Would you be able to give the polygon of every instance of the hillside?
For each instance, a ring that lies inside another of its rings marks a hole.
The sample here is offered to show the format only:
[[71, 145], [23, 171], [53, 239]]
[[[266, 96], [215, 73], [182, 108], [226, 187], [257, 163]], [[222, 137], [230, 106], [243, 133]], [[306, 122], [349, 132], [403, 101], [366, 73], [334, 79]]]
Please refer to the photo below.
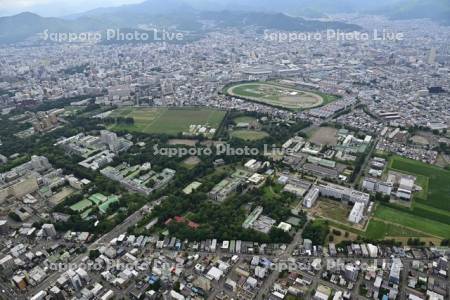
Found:
[[405, 19], [424, 18], [428, 18], [445, 24], [450, 25], [450, 2], [446, 0], [410, 0], [401, 3], [389, 9], [385, 10], [386, 15], [393, 19]]
[[293, 17], [280, 13], [254, 12], [220, 11], [197, 11], [190, 9], [181, 12], [155, 9], [148, 1], [138, 5], [124, 6], [123, 10], [111, 9], [104, 9], [71, 18], [47, 18], [31, 13], [23, 13], [13, 16], [0, 18], [0, 43], [12, 43], [19, 42], [35, 37], [46, 30], [51, 33], [90, 32], [98, 31], [102, 32], [108, 29], [136, 29], [146, 27], [157, 27], [172, 28], [171, 30], [189, 31], [202, 33], [202, 22], [210, 21], [217, 27], [231, 27], [256, 26], [264, 29], [294, 31], [313, 31], [326, 29], [347, 30], [351, 31], [361, 29], [358, 26], [341, 22], [322, 22]]

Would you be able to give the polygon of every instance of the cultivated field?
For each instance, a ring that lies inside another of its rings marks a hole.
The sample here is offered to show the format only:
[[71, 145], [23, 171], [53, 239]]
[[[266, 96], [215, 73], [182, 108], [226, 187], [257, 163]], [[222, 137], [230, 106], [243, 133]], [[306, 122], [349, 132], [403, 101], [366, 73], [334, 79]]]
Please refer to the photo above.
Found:
[[407, 237], [414, 238], [425, 237], [426, 235], [399, 225], [394, 224], [374, 219], [370, 221], [365, 233], [364, 234], [365, 237], [371, 239], [376, 240], [391, 239], [395, 239], [399, 237]]
[[419, 195], [415, 201], [424, 205], [444, 211], [450, 212], [450, 171], [434, 166], [426, 164], [421, 162], [400, 157], [394, 156], [389, 163], [389, 169], [390, 169], [417, 176], [418, 180], [417, 184], [422, 185], [428, 183], [428, 186], [421, 186], [428, 191]]
[[229, 95], [273, 106], [287, 109], [298, 110], [308, 109], [320, 106], [327, 103], [330, 98], [325, 99], [321, 94], [305, 91], [304, 91], [275, 84], [254, 82], [255, 83], [245, 83], [237, 84], [227, 88], [226, 93]]
[[212, 128], [218, 129], [225, 116], [226, 112], [210, 108], [204, 108], [194, 107], [190, 108], [122, 108], [113, 112], [110, 117], [134, 118], [134, 125], [118, 124], [110, 126], [112, 130], [122, 130], [134, 132], [138, 132], [152, 134], [162, 134], [175, 135], [179, 133], [188, 132], [190, 125], [197, 125], [208, 126]]
[[418, 231], [406, 226], [397, 224], [375, 217], [370, 219], [370, 220], [365, 228], [356, 228], [355, 226], [337, 222], [325, 217], [322, 217], [330, 222], [331, 226], [342, 231], [344, 233], [346, 232], [350, 234], [350, 238], [358, 236], [372, 240], [383, 240], [392, 239], [403, 242], [405, 245], [408, 238], [419, 238], [423, 241], [431, 241], [438, 245], [443, 238], [439, 236], [434, 236], [428, 233]]
[[367, 231], [370, 236], [375, 236], [379, 237], [383, 235], [395, 238], [404, 236], [413, 237], [430, 236], [442, 238], [450, 238], [450, 172], [441, 168], [417, 161], [404, 158], [398, 156], [394, 156], [389, 160], [388, 170], [399, 172], [412, 175], [416, 177], [416, 184], [422, 187], [422, 191], [415, 193], [411, 208], [390, 204], [379, 205], [375, 211], [374, 218], [370, 223]]
[[418, 216], [414, 212], [410, 213], [397, 209], [381, 205], [376, 209], [374, 216], [375, 218], [391, 224], [397, 224], [412, 230], [420, 232], [426, 235], [427, 234], [442, 238], [450, 238], [450, 224], [447, 224], [430, 219]]

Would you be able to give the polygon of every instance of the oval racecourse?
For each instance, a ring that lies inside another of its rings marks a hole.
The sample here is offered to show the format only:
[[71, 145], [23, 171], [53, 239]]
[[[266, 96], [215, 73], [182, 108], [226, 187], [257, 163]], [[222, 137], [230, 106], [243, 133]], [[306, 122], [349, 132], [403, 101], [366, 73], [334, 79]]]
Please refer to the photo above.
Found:
[[300, 90], [274, 84], [254, 82], [256, 83], [245, 83], [237, 84], [227, 88], [226, 93], [230, 96], [237, 97], [242, 99], [287, 109], [300, 110], [308, 109], [320, 106], [324, 104], [324, 100], [323, 97], [315, 93]]

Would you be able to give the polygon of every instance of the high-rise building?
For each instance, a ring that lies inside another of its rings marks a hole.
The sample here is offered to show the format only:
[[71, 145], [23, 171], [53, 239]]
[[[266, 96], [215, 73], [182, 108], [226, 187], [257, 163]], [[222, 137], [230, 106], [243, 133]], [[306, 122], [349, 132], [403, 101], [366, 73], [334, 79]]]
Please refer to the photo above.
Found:
[[321, 196], [334, 198], [345, 202], [349, 202], [353, 203], [357, 202], [361, 202], [367, 205], [370, 199], [370, 195], [353, 189], [338, 185], [329, 183], [327, 184], [320, 184], [318, 187], [320, 191]]
[[319, 197], [320, 191], [317, 187], [313, 187], [307, 194], [304, 199], [304, 206], [307, 208], [311, 208]]
[[106, 144], [107, 144], [110, 150], [114, 152], [116, 152], [119, 150], [120, 146], [120, 142], [116, 134], [112, 132], [104, 130], [102, 130], [101, 133], [101, 141]]
[[430, 49], [430, 52], [428, 58], [428, 64], [432, 65], [436, 63], [437, 53], [437, 49], [434, 47]]
[[402, 265], [401, 259], [397, 258], [393, 258], [392, 261], [391, 267], [389, 275], [389, 282], [393, 284], [399, 284], [400, 282], [400, 276], [401, 270], [403, 267], [403, 263]]
[[43, 156], [32, 156], [31, 159], [31, 164], [34, 170], [37, 171], [43, 171], [47, 170], [51, 168], [51, 166], [47, 158]]
[[42, 227], [42, 228], [47, 236], [52, 237], [56, 236], [57, 233], [55, 228], [53, 224], [44, 224]]
[[9, 229], [8, 222], [7, 220], [0, 220], [0, 234], [5, 234], [8, 230]]
[[14, 259], [11, 255], [7, 255], [1, 259], [0, 260], [0, 270], [8, 274], [13, 272], [14, 263]]
[[345, 267], [345, 278], [350, 281], [356, 281], [358, 276], [358, 271], [356, 267], [350, 264], [347, 264]]
[[353, 207], [349, 215], [348, 220], [349, 222], [357, 224], [358, 223], [363, 219], [365, 204], [361, 202], [356, 202]]

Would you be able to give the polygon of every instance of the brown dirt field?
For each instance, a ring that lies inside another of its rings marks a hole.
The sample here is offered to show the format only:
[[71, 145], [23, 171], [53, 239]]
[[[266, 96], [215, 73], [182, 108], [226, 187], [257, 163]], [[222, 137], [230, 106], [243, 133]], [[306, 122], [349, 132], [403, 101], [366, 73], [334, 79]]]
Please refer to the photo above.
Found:
[[315, 144], [322, 145], [330, 145], [334, 146], [337, 145], [337, 136], [336, 138], [337, 133], [337, 129], [330, 127], [320, 127], [312, 133], [310, 140], [312, 142]]

